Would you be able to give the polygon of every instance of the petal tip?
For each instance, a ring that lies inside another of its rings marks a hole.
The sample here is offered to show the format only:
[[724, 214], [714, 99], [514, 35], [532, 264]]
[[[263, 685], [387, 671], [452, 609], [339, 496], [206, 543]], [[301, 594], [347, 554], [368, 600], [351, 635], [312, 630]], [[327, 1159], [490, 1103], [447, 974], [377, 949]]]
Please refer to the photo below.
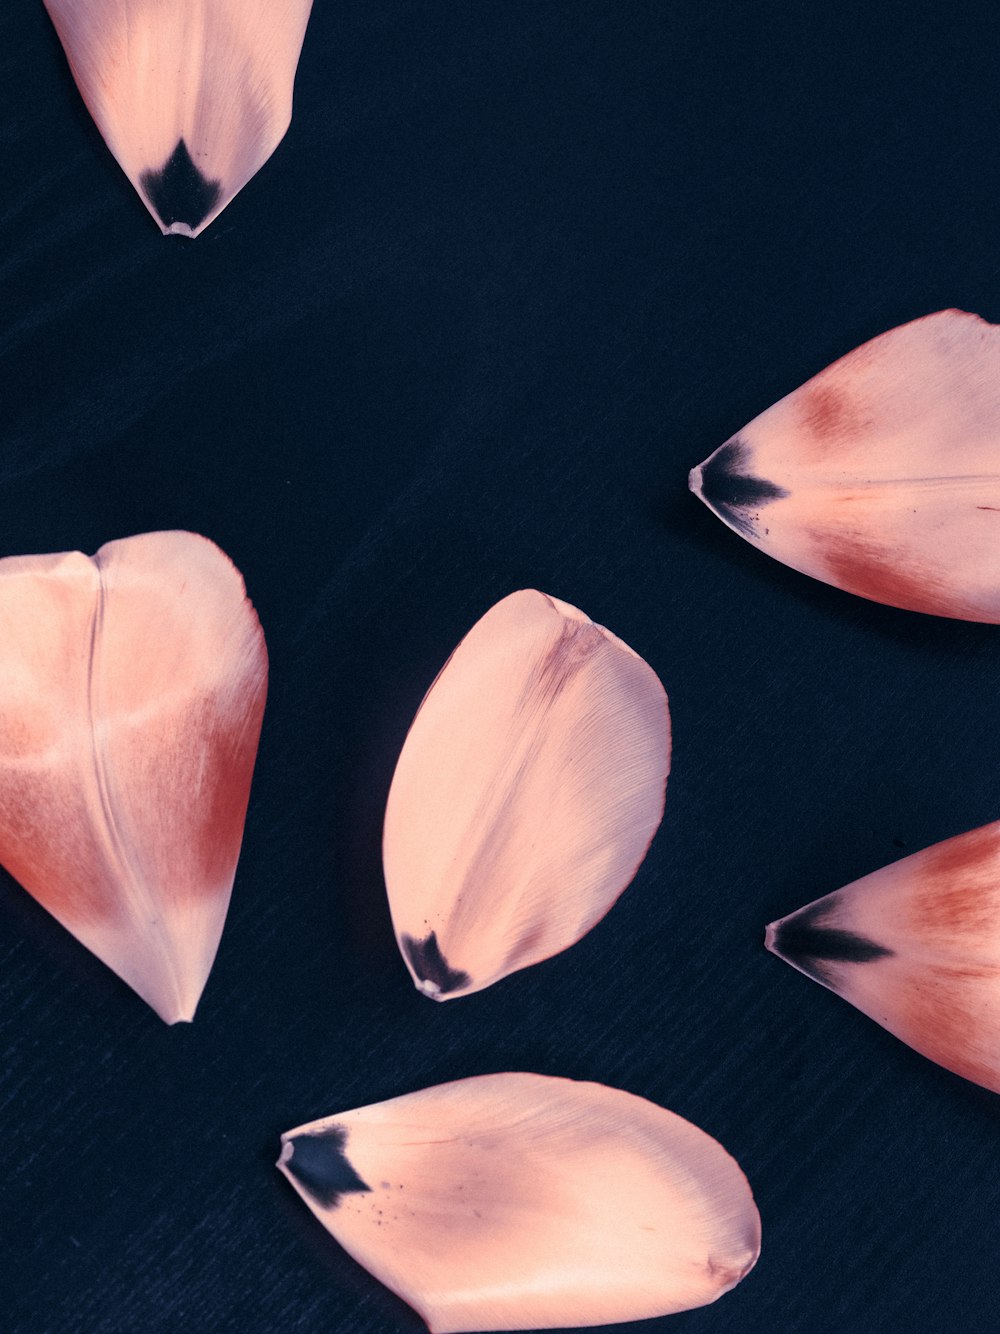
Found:
[[158, 221], [163, 235], [168, 236], [173, 235], [178, 236], [182, 236], [188, 239], [193, 239], [200, 234], [201, 228], [194, 229], [187, 224], [175, 222], [165, 226], [158, 218]]
[[432, 930], [425, 938], [418, 940], [411, 936], [404, 934], [401, 941], [404, 955], [418, 991], [436, 1001], [443, 1001], [468, 988], [472, 979], [468, 973], [452, 967], [444, 956], [437, 938], [436, 932]]
[[282, 1147], [276, 1165], [295, 1185], [299, 1191], [325, 1209], [335, 1209], [344, 1193], [371, 1193], [371, 1188], [358, 1174], [346, 1155], [347, 1133], [345, 1127], [334, 1124], [310, 1130], [292, 1131], [282, 1136]]
[[832, 977], [844, 966], [872, 963], [892, 956], [894, 951], [863, 934], [837, 925], [836, 908], [828, 899], [822, 899], [774, 923], [767, 928], [766, 943], [769, 950], [784, 961], [814, 980], [830, 987]]
[[167, 1026], [192, 1023], [195, 1016], [195, 1010], [192, 1008], [184, 1012], [160, 1014]]
[[787, 497], [786, 489], [753, 473], [753, 450], [743, 439], [735, 437], [721, 446], [690, 475], [691, 488], [724, 522], [745, 537], [754, 539], [761, 509], [770, 502]]
[[207, 975], [194, 992], [185, 996], [184, 989], [178, 989], [177, 993], [168, 999], [158, 999], [148, 994], [143, 996], [167, 1026], [191, 1023], [195, 1017], [207, 979]]
[[157, 220], [165, 234], [179, 234], [193, 238], [219, 206], [223, 184], [206, 176], [195, 162], [184, 139], [180, 138], [172, 153], [159, 168], [147, 170], [140, 175], [141, 187]]
[[734, 1289], [755, 1268], [760, 1256], [760, 1231], [758, 1226], [755, 1242], [746, 1259], [742, 1264], [715, 1260], [709, 1255], [707, 1265], [709, 1275], [720, 1283], [719, 1297], [723, 1296]]

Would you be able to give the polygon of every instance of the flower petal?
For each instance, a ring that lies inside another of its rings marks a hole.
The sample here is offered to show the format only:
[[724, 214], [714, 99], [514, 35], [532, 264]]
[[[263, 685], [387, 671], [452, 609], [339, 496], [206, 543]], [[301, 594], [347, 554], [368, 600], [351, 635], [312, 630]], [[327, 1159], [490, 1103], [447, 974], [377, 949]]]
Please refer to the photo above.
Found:
[[767, 947], [797, 969], [837, 993], [931, 1060], [975, 1082], [1000, 1093], [1000, 825], [1000, 821], [940, 843], [873, 873], [767, 927]]
[[214, 543], [189, 533], [168, 531], [107, 543], [92, 559], [77, 553], [0, 559], [0, 863], [59, 921], [131, 986], [168, 1022], [192, 1018], [218, 948], [236, 868], [266, 692], [267, 661], [263, 635], [239, 573]]
[[672, 1313], [710, 1303], [735, 1286], [755, 1264], [760, 1248], [760, 1221], [748, 1183], [736, 1163], [716, 1141], [685, 1120], [639, 1097], [606, 1086], [520, 1073], [507, 1073], [458, 1081], [305, 1125], [284, 1135], [279, 1166], [321, 1222], [352, 1256], [417, 1310], [434, 1332], [596, 1325]]
[[387, 804], [383, 850], [386, 881], [397, 940], [418, 988], [438, 1000], [468, 994], [569, 947], [603, 917], [633, 878], [662, 817], [670, 754], [670, 724], [666, 696], [654, 671], [620, 640], [567, 604], [530, 589], [512, 594], [489, 610], [458, 646], [418, 709], [397, 764]]
[[81, 94], [105, 140], [163, 232], [197, 236], [266, 162], [286, 132], [291, 119], [293, 82], [312, 0], [45, 0]]
[[942, 311], [889, 331], [845, 356], [752, 421], [691, 474], [691, 488], [736, 532], [789, 566], [862, 597], [903, 608], [973, 621], [1000, 623], [1000, 329], [961, 311]]

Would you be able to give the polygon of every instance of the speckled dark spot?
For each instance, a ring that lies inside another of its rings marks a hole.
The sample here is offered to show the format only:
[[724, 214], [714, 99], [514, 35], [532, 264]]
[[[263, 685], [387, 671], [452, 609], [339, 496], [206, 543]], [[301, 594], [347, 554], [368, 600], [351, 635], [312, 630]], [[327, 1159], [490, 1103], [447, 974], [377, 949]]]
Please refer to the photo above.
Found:
[[442, 953], [433, 929], [423, 940], [417, 940], [407, 935], [402, 936], [402, 946], [418, 980], [429, 984], [439, 994], [443, 995], [466, 987], [471, 979], [466, 972], [451, 968]]
[[369, 1193], [371, 1189], [358, 1175], [346, 1157], [345, 1148], [348, 1133], [342, 1127], [333, 1127], [325, 1131], [303, 1134], [290, 1141], [293, 1153], [286, 1163], [287, 1170], [320, 1205], [327, 1208], [335, 1207], [344, 1193]]
[[831, 909], [826, 903], [813, 904], [777, 926], [771, 946], [777, 953], [817, 980], [825, 983], [829, 981], [829, 972], [823, 966], [825, 962], [860, 964], [893, 955], [893, 951], [853, 932], [833, 927], [826, 927], [821, 924]]
[[788, 492], [783, 488], [769, 481], [755, 477], [747, 471], [751, 451], [747, 445], [738, 439], [734, 439], [723, 446], [701, 467], [701, 497], [724, 519], [745, 536], [753, 536], [758, 510], [769, 502], [786, 496]]
[[165, 228], [177, 223], [196, 228], [215, 206], [221, 191], [221, 182], [211, 180], [204, 176], [192, 159], [184, 140], [180, 139], [173, 152], [160, 169], [143, 172], [140, 178], [141, 185]]

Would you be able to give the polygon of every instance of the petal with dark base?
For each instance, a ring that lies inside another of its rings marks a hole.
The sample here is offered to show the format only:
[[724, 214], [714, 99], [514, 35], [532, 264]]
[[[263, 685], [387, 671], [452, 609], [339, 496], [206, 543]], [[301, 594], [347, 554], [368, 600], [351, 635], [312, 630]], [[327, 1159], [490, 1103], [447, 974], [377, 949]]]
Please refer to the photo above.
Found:
[[1000, 1093], [1000, 823], [992, 824], [936, 845], [875, 872], [769, 926], [767, 947], [811, 978], [839, 994], [924, 1055], [968, 1079]]
[[[592, 1326], [663, 1315], [711, 1303], [735, 1286], [753, 1267], [760, 1250], [760, 1221], [748, 1183], [736, 1163], [714, 1139], [678, 1116], [634, 1095], [600, 1085], [516, 1072], [457, 1081], [306, 1125], [285, 1135], [278, 1166], [323, 1226], [370, 1273], [414, 1307], [435, 1333]], [[302, 1176], [295, 1166], [304, 1144], [318, 1154], [333, 1131], [330, 1187], [325, 1160]], [[339, 1188], [345, 1169], [362, 1187]]]
[[852, 593], [901, 608], [976, 621], [1000, 622], [1000, 330], [969, 313], [943, 311], [891, 330], [845, 356], [757, 417], [691, 474], [691, 487], [729, 527], [789, 566]]
[[293, 82], [312, 0], [44, 0], [82, 96], [105, 141], [164, 233], [199, 235], [267, 161], [285, 134], [291, 120]]
[[662, 816], [670, 753], [670, 725], [666, 694], [651, 667], [619, 639], [568, 604], [531, 589], [512, 594], [490, 609], [463, 639], [433, 683], [411, 725], [394, 773], [385, 815], [383, 857], [389, 902], [400, 951], [420, 992], [442, 1001], [464, 996], [569, 947], [602, 918], [634, 877]]

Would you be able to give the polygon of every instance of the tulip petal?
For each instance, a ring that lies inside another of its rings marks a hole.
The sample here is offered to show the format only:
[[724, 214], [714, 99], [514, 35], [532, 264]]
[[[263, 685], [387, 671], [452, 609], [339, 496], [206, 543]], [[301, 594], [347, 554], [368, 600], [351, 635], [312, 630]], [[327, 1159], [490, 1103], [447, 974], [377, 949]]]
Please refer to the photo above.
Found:
[[531, 590], [513, 593], [489, 610], [456, 649], [419, 708], [396, 766], [386, 809], [383, 849], [385, 875], [396, 938], [418, 989], [437, 1000], [470, 993], [571, 946], [602, 918], [634, 877], [662, 817], [670, 754], [670, 723], [666, 696], [654, 670], [620, 640], [565, 603]]
[[267, 660], [263, 635], [238, 571], [214, 544], [191, 533], [166, 531], [108, 543], [92, 559], [77, 553], [0, 559], [0, 861], [34, 898], [121, 977], [169, 1023], [192, 1018], [213, 962], [225, 921], [242, 835], [266, 692]]
[[854, 350], [760, 415], [691, 473], [691, 488], [729, 527], [783, 563], [823, 581], [876, 602], [971, 621], [1000, 623], [1000, 329], [971, 314], [953, 310], [936, 313], [892, 330]]
[[1000, 1093], [1000, 825], [1000, 821], [937, 844], [869, 875], [768, 926], [767, 947], [797, 969], [837, 993], [923, 1055], [967, 1079]]
[[293, 82], [312, 0], [44, 0], [84, 100], [106, 142], [163, 232], [197, 236], [266, 162], [286, 132], [291, 119]]
[[736, 1285], [755, 1264], [760, 1248], [760, 1221], [747, 1180], [735, 1162], [715, 1140], [682, 1118], [636, 1096], [600, 1085], [520, 1073], [506, 1073], [457, 1081], [302, 1126], [284, 1135], [279, 1166], [319, 1220], [357, 1261], [416, 1309], [434, 1332], [597, 1325], [667, 1314], [711, 1303]]

